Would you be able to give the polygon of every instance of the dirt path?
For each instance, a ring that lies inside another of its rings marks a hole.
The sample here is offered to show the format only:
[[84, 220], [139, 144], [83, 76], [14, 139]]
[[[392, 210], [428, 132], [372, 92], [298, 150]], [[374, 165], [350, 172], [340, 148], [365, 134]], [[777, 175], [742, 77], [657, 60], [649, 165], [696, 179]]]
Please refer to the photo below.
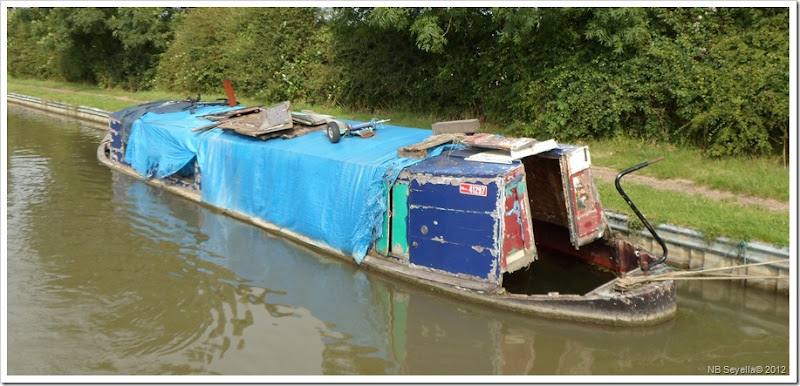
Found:
[[[757, 197], [744, 195], [740, 195], [725, 191], [711, 189], [704, 186], [695, 184], [693, 181], [684, 179], [659, 179], [644, 175], [628, 174], [623, 180], [649, 186], [655, 189], [676, 191], [677, 192], [702, 195], [709, 198], [719, 200], [728, 199], [741, 204], [746, 204], [757, 205], [769, 210], [789, 212], [789, 203], [767, 198]], [[616, 176], [619, 172], [611, 168], [595, 166], [592, 167], [594, 177], [606, 181], [614, 183]]]

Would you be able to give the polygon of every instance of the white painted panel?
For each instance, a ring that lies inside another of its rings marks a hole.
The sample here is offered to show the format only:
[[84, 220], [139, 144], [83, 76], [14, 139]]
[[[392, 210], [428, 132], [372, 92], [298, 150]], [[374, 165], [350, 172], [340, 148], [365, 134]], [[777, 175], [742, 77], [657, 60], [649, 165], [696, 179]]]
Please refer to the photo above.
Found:
[[581, 171], [587, 169], [591, 166], [591, 157], [588, 148], [584, 146], [576, 149], [569, 153], [568, 157], [569, 169], [569, 174], [571, 175]]

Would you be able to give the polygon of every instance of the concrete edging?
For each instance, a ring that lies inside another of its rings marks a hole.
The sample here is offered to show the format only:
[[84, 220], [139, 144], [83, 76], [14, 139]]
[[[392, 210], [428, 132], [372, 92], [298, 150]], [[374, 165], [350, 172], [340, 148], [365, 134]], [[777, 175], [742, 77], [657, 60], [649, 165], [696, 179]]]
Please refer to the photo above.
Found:
[[8, 101], [14, 103], [35, 109], [67, 116], [88, 121], [95, 123], [101, 123], [107, 126], [109, 118], [111, 113], [107, 111], [95, 108], [45, 100], [39, 98], [7, 92]]
[[[726, 237], [720, 237], [709, 240], [701, 233], [693, 230], [665, 224], [653, 226], [668, 248], [667, 263], [678, 268], [689, 269], [727, 267], [743, 264], [767, 262], [791, 258], [789, 248], [783, 248], [759, 242], [738, 242]], [[606, 212], [609, 227], [658, 255], [662, 249], [647, 229], [631, 231], [628, 226], [629, 218], [624, 215]], [[790, 276], [790, 264], [783, 262], [777, 262], [771, 264], [743, 269], [731, 270], [732, 274], [747, 274], [761, 276]], [[746, 286], [760, 288], [768, 291], [789, 294], [789, 279], [749, 279], [734, 281]]]
[[[669, 249], [667, 263], [680, 268], [689, 269], [720, 267], [727, 267], [740, 264], [765, 262], [788, 259], [790, 255], [789, 249], [758, 242], [737, 242], [725, 237], [719, 237], [709, 241], [702, 233], [693, 230], [665, 224], [661, 224], [654, 227]], [[36, 109], [98, 123], [108, 124], [110, 112], [90, 107], [61, 103], [8, 92], [8, 101]], [[646, 229], [635, 231], [631, 231], [628, 227], [629, 220], [627, 216], [606, 211], [609, 227], [657, 254], [662, 249]], [[745, 285], [760, 288], [772, 292], [789, 293], [789, 279], [750, 279], [735, 281]], [[737, 274], [748, 274], [767, 276], [790, 275], [789, 263], [775, 263], [762, 266], [738, 270]]]

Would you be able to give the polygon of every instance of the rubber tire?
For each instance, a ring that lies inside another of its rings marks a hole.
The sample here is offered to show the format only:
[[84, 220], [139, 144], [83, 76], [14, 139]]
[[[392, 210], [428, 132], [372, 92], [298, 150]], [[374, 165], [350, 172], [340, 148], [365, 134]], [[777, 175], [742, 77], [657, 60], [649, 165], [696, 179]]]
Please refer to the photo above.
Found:
[[327, 135], [331, 143], [337, 143], [340, 141], [341, 135], [339, 125], [335, 122], [328, 122], [327, 125]]

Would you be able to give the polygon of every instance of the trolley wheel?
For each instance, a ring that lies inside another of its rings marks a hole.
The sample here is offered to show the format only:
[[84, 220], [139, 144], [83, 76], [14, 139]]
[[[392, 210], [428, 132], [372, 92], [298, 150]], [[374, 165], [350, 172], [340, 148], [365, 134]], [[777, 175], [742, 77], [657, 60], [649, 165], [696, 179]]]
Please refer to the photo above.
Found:
[[341, 135], [339, 125], [335, 122], [332, 121], [327, 123], [327, 135], [331, 143], [337, 143], [340, 141]]

